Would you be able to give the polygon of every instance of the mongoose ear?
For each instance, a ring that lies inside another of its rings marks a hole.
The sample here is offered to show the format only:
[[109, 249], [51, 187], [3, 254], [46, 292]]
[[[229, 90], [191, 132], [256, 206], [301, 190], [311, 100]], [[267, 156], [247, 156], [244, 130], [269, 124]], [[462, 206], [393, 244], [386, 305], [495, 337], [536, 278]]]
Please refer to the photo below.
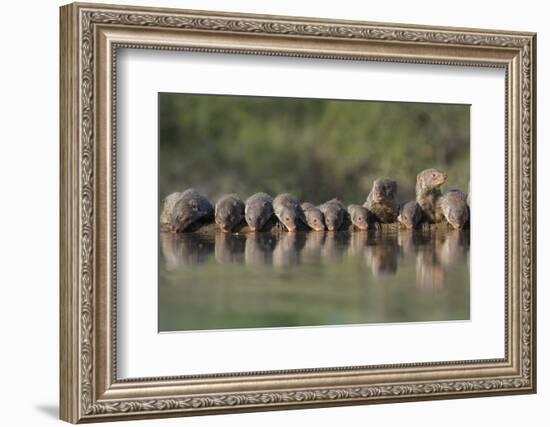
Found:
[[262, 206], [263, 207], [267, 207], [268, 206], [268, 202], [267, 201], [263, 201]]

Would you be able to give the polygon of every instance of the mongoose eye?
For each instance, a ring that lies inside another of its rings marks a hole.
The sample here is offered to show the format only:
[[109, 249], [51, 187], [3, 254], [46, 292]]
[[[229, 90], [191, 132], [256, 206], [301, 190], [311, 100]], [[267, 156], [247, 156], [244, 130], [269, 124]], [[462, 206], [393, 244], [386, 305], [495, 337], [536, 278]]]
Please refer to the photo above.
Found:
[[290, 219], [291, 218], [287, 217], [286, 216], [285, 221], [290, 221]]
[[314, 219], [313, 222], [316, 223], [317, 223], [317, 219]]
[[435, 179], [436, 175], [435, 173], [434, 173], [432, 173], [432, 177], [434, 177]]

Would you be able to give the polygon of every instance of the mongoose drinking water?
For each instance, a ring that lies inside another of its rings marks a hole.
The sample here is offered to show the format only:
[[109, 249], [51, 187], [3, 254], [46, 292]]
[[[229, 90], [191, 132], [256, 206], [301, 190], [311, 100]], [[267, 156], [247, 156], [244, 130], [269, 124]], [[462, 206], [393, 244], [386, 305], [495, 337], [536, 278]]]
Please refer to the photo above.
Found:
[[251, 231], [261, 231], [265, 225], [272, 217], [274, 212], [273, 207], [273, 200], [271, 196], [263, 192], [259, 192], [251, 196], [246, 200], [245, 211], [245, 219]]
[[305, 219], [308, 226], [312, 229], [316, 231], [324, 231], [325, 227], [324, 216], [320, 209], [315, 206], [311, 203], [306, 202], [301, 204], [301, 207], [304, 213]]
[[160, 229], [163, 231], [171, 231], [172, 225], [172, 214], [174, 206], [181, 197], [182, 192], [174, 192], [167, 196], [163, 199], [160, 217]]
[[412, 229], [416, 228], [422, 219], [422, 211], [420, 207], [416, 201], [408, 201], [400, 204], [398, 214], [398, 221], [402, 224], [408, 229]]
[[[175, 201], [171, 214], [171, 232], [182, 232], [187, 230], [193, 225], [197, 223], [211, 221], [214, 215], [214, 208], [205, 196], [204, 196], [194, 189], [188, 189], [179, 194], [179, 198]], [[171, 198], [170, 203], [174, 201]]]
[[328, 230], [331, 231], [339, 230], [343, 224], [345, 219], [346, 211], [343, 205], [339, 200], [334, 198], [326, 202], [319, 206], [320, 211], [324, 214], [325, 224]]
[[303, 211], [297, 198], [287, 193], [277, 195], [273, 201], [273, 207], [275, 214], [279, 220], [287, 230], [292, 232], [297, 230], [299, 223], [306, 223]]
[[371, 191], [363, 205], [370, 213], [370, 217], [369, 222], [376, 224], [385, 223], [392, 223], [396, 222], [398, 213], [397, 210], [396, 196], [397, 192], [397, 182], [388, 178], [379, 178], [374, 181]]
[[367, 209], [363, 206], [353, 204], [348, 206], [347, 211], [352, 224], [360, 230], [368, 230], [368, 222], [369, 214]]
[[417, 175], [416, 188], [416, 201], [422, 210], [423, 217], [422, 221], [429, 223], [441, 222], [443, 219], [443, 215], [438, 203], [439, 200], [442, 194], [440, 188], [447, 178], [447, 173], [434, 169], [425, 169]]
[[245, 206], [244, 202], [235, 194], [229, 194], [221, 197], [216, 204], [215, 209], [215, 222], [223, 232], [231, 232], [234, 227], [242, 223], [244, 218]]
[[459, 190], [450, 190], [441, 197], [440, 202], [440, 207], [445, 218], [450, 225], [455, 229], [462, 229], [469, 223], [469, 208], [467, 204], [467, 195]]

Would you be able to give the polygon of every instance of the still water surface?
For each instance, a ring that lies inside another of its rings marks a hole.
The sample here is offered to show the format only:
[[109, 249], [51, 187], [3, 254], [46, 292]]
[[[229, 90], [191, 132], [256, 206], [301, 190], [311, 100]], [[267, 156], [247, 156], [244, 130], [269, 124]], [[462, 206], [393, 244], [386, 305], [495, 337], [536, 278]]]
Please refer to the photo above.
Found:
[[265, 233], [252, 234], [194, 233], [175, 235], [163, 232], [160, 236], [159, 288], [159, 332], [194, 330], [354, 324], [457, 320], [470, 318], [469, 255], [469, 231], [440, 230], [420, 231], [396, 230], [398, 231]]

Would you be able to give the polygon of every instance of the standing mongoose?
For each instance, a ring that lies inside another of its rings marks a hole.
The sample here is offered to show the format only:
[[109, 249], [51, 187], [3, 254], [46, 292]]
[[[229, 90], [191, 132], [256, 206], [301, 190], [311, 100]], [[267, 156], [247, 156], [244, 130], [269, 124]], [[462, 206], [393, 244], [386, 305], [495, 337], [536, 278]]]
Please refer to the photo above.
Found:
[[363, 206], [353, 204], [348, 206], [347, 211], [352, 224], [360, 230], [368, 230], [368, 222], [369, 214], [367, 209]]
[[259, 192], [251, 196], [246, 200], [245, 209], [245, 219], [252, 232], [261, 231], [265, 225], [272, 217], [274, 212], [273, 207], [273, 200], [271, 196], [263, 192]]
[[416, 188], [416, 201], [422, 210], [423, 217], [422, 222], [433, 223], [440, 222], [444, 219], [440, 208], [438, 202], [442, 194], [440, 188], [447, 178], [447, 173], [432, 168], [424, 170], [417, 175]]
[[404, 202], [399, 205], [398, 215], [397, 220], [402, 224], [408, 229], [415, 229], [422, 220], [422, 211], [420, 207], [417, 202], [413, 200], [413, 201]]
[[363, 205], [370, 213], [370, 217], [369, 222], [376, 224], [385, 223], [392, 223], [396, 222], [398, 213], [396, 200], [397, 188], [397, 182], [389, 178], [379, 178], [374, 181], [371, 191]]
[[292, 195], [287, 193], [277, 195], [273, 201], [273, 207], [275, 214], [279, 220], [287, 230], [292, 232], [297, 230], [297, 228], [300, 222], [304, 224], [306, 223], [303, 211], [297, 198]]
[[301, 204], [301, 207], [304, 213], [306, 223], [309, 227], [315, 231], [324, 231], [325, 227], [324, 216], [320, 209], [315, 206], [311, 203], [306, 202]]
[[326, 202], [319, 206], [320, 211], [323, 213], [325, 221], [326, 228], [330, 231], [335, 231], [340, 229], [344, 222], [346, 211], [342, 203], [338, 199], [334, 198]]
[[443, 195], [440, 200], [440, 207], [444, 217], [447, 221], [455, 230], [462, 229], [469, 223], [469, 208], [467, 204], [467, 195], [459, 190], [450, 190]]
[[174, 206], [181, 197], [182, 192], [174, 192], [165, 197], [162, 202], [162, 206], [160, 216], [160, 227], [161, 231], [172, 231], [172, 214]]
[[188, 189], [180, 194], [179, 198], [174, 202], [171, 214], [171, 232], [182, 232], [188, 230], [190, 226], [200, 222], [212, 221], [214, 214], [214, 208], [205, 196], [204, 196], [194, 189]]
[[245, 206], [244, 202], [235, 194], [229, 194], [221, 197], [216, 204], [215, 209], [215, 222], [223, 232], [231, 232], [234, 227], [242, 223], [244, 218]]

